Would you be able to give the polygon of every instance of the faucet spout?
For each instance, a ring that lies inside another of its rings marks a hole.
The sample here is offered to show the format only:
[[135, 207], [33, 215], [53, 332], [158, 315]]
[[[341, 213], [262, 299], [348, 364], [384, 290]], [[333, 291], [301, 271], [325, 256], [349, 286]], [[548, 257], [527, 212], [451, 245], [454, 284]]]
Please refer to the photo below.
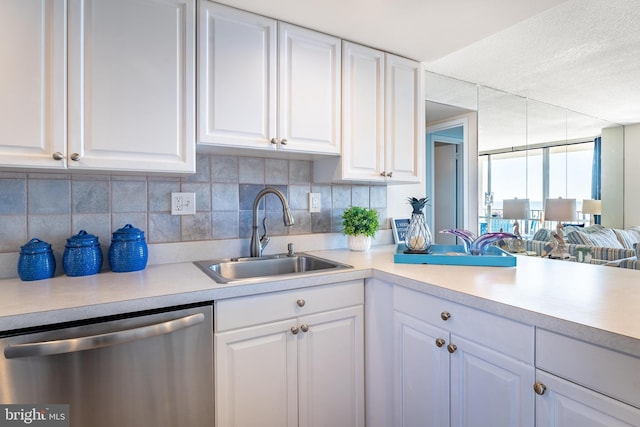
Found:
[[294, 220], [287, 201], [283, 193], [278, 189], [271, 187], [266, 187], [258, 193], [254, 201], [253, 208], [253, 214], [252, 233], [250, 247], [250, 257], [258, 257], [262, 256], [263, 249], [266, 247], [269, 241], [269, 237], [267, 234], [266, 225], [264, 228], [264, 235], [258, 239], [258, 226], [259, 222], [258, 217], [258, 210], [261, 199], [268, 194], [273, 194], [277, 196], [281, 203], [283, 208], [283, 221], [285, 226], [290, 226], [294, 225]]

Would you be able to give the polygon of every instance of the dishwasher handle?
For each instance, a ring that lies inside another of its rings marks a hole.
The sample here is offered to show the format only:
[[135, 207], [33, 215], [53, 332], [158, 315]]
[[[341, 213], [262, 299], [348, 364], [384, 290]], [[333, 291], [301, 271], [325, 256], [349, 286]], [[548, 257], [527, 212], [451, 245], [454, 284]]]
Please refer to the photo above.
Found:
[[180, 318], [141, 327], [82, 337], [40, 342], [9, 345], [4, 349], [4, 354], [7, 359], [37, 356], [43, 356], [75, 352], [112, 346], [170, 333], [196, 325], [203, 322], [205, 318], [204, 313], [197, 313]]

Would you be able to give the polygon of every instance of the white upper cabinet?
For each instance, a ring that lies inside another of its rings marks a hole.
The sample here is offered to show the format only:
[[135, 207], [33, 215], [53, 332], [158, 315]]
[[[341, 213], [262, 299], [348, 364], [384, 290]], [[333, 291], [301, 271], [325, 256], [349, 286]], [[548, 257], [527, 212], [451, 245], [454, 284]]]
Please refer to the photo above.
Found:
[[52, 168], [64, 168], [64, 163], [53, 159], [53, 152], [65, 152], [66, 142], [66, 30], [66, 7], [64, 1], [45, 1], [3, 0], [0, 5], [0, 57], [2, 64], [0, 84], [0, 166]]
[[381, 175], [385, 167], [385, 138], [384, 131], [385, 125], [384, 82], [385, 52], [352, 43], [344, 42], [343, 47], [343, 79], [344, 85], [342, 97], [343, 107], [343, 129], [342, 178], [347, 179], [360, 179], [384, 181], [385, 177]]
[[283, 150], [335, 154], [340, 154], [340, 141], [341, 45], [340, 39], [284, 23], [279, 23], [279, 142]]
[[0, 3], [0, 37], [11, 42], [1, 44], [0, 54], [4, 67], [1, 82], [0, 166], [57, 169], [89, 169], [113, 171], [195, 172], [195, 0], [67, 0], [31, 1], [7, 0]]
[[277, 24], [275, 20], [202, 0], [199, 15], [199, 119], [198, 124], [199, 142], [220, 145], [271, 149], [271, 138], [276, 138]]
[[71, 0], [69, 12], [69, 167], [88, 169], [176, 172], [195, 172], [195, 0]]
[[384, 171], [387, 177], [393, 181], [412, 182], [420, 182], [421, 178], [425, 140], [425, 122], [422, 78], [423, 74], [421, 64], [417, 62], [386, 53], [385, 82], [385, 166]]
[[218, 147], [250, 148], [302, 153], [340, 154], [340, 120], [341, 52], [340, 39], [253, 14], [206, 1], [201, 1], [199, 39], [199, 84], [200, 88], [198, 141], [202, 144]]
[[422, 175], [424, 135], [424, 109], [422, 96], [422, 67], [420, 63], [360, 45], [344, 41], [343, 46], [342, 132], [343, 142], [341, 159], [318, 160], [314, 166], [314, 176], [317, 181], [353, 181], [391, 183], [420, 183]]

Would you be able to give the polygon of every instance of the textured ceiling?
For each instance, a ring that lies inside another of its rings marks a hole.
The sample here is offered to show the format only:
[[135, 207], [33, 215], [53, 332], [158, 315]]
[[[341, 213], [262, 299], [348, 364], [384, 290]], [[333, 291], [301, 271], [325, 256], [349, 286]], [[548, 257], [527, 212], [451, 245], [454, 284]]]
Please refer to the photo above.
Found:
[[434, 61], [426, 61], [426, 67], [432, 71], [545, 102], [616, 123], [627, 124], [640, 122], [640, 0], [570, 0], [520, 23]]

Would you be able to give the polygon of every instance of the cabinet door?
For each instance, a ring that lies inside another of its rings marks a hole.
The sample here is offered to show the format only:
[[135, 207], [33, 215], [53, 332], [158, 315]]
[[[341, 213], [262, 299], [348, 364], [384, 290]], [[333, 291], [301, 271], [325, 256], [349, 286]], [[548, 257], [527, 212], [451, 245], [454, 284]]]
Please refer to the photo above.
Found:
[[69, 168], [139, 171], [195, 172], [195, 0], [70, 0], [69, 19]]
[[636, 408], [539, 370], [536, 375], [539, 382], [543, 383], [546, 387], [544, 394], [536, 396], [536, 427], [611, 427], [634, 426], [640, 425], [640, 410]]
[[534, 425], [534, 394], [532, 388], [534, 381], [534, 367], [525, 363], [452, 334], [451, 344], [457, 346], [451, 357], [451, 427], [487, 427], [525, 427]]
[[297, 326], [295, 319], [216, 334], [214, 338], [215, 372], [215, 410], [216, 426], [221, 427], [289, 426], [293, 427], [298, 425], [297, 387], [296, 360], [298, 335], [294, 335], [290, 328]]
[[[347, 308], [299, 318], [300, 325], [298, 366], [299, 384], [299, 410], [301, 427], [364, 427], [364, 345], [363, 306]], [[260, 425], [277, 425], [263, 423]]]
[[[3, 0], [0, 5], [0, 61], [3, 65], [0, 85], [0, 166], [63, 168], [66, 143], [66, 81], [65, 77], [66, 57], [66, 2], [54, 0], [45, 1]], [[54, 152], [60, 152], [60, 160], [56, 161], [53, 157]]]
[[395, 427], [449, 427], [449, 354], [446, 350], [449, 335], [446, 331], [396, 311], [394, 315], [394, 337], [395, 358], [394, 362], [395, 414]]
[[385, 172], [392, 182], [421, 182], [424, 146], [425, 142], [424, 121], [425, 123], [422, 81], [422, 68], [420, 63], [386, 53], [385, 116], [385, 141], [386, 145], [385, 166]]
[[384, 78], [385, 56], [384, 52], [348, 42], [343, 42], [343, 68], [342, 115], [343, 137], [342, 162], [342, 179], [349, 179], [373, 181], [384, 181], [385, 177], [380, 175], [384, 170]]
[[340, 114], [341, 72], [341, 43], [339, 38], [279, 22], [279, 126], [278, 126], [280, 149], [288, 151], [340, 154], [341, 145], [340, 141], [341, 123]]
[[200, 4], [199, 19], [199, 96], [198, 106], [199, 128], [198, 142], [249, 148], [276, 149], [277, 145], [271, 145], [270, 140], [277, 137], [276, 126], [277, 95], [276, 91], [277, 43], [277, 25], [275, 20], [203, 0]]

